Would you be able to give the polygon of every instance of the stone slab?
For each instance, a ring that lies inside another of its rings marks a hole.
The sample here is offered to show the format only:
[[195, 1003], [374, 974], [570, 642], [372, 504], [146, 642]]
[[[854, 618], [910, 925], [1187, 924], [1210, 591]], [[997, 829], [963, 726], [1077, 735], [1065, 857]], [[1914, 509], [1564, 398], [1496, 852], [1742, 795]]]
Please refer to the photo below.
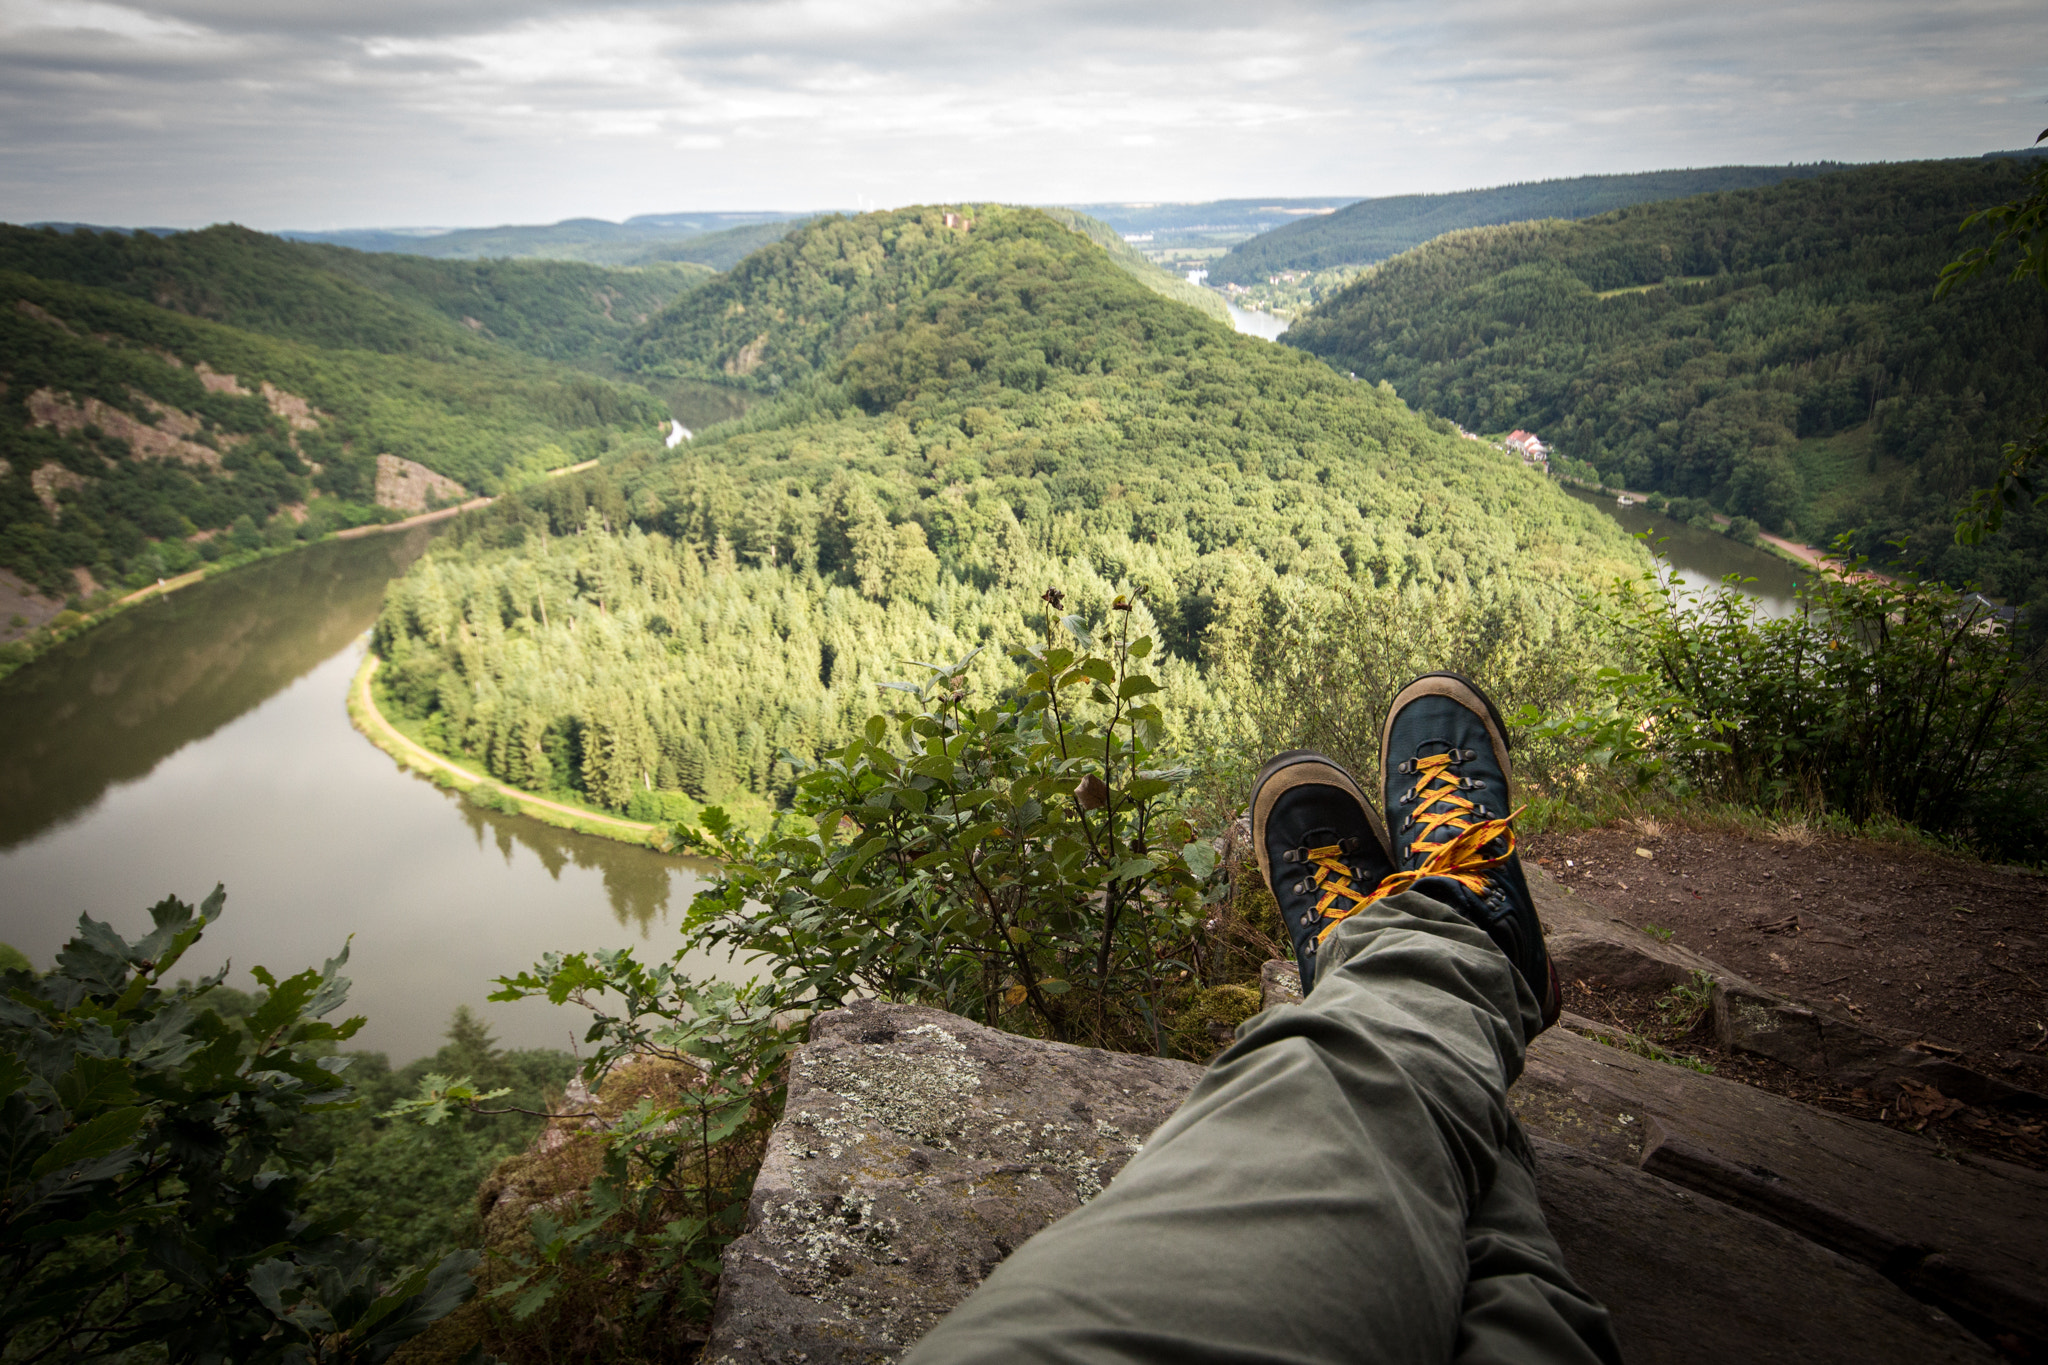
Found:
[[1609, 1307], [1625, 1357], [1633, 1365], [1725, 1365], [1729, 1362], [1858, 1362], [1862, 1365], [1934, 1365], [1938, 1362], [1992, 1362], [1998, 1356], [1946, 1314], [1914, 1300], [1873, 1271], [1763, 1219], [1691, 1192], [1645, 1172], [1540, 1138], [1533, 1138], [1545, 1215], [1578, 1283]]
[[1645, 1059], [1554, 1027], [1530, 1046], [1525, 1074], [1510, 1092], [1511, 1103], [1528, 1132], [1614, 1161], [1628, 1163], [1771, 1220], [1869, 1266], [1956, 1313], [2041, 1342], [2048, 1336], [2048, 1175], [1969, 1153], [1943, 1152], [1925, 1139], [1826, 1112], [1740, 1083]]

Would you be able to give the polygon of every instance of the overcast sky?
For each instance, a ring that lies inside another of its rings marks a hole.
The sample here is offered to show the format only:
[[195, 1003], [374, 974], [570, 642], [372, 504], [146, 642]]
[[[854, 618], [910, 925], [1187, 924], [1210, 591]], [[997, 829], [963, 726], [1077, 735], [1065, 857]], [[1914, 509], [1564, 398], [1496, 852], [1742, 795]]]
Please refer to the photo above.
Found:
[[525, 0], [0, 0], [0, 219], [187, 226], [231, 219], [264, 228], [493, 224], [706, 209], [865, 207], [954, 200], [1065, 202], [1442, 191], [1552, 176], [1718, 164], [1964, 155], [2025, 145], [2048, 123], [2048, 1], [2032, 0], [1621, 0], [1547, 5], [1526, 0], [1410, 0], [1406, 3], [1077, 3], [1072, 0], [753, 0], [620, 4]]

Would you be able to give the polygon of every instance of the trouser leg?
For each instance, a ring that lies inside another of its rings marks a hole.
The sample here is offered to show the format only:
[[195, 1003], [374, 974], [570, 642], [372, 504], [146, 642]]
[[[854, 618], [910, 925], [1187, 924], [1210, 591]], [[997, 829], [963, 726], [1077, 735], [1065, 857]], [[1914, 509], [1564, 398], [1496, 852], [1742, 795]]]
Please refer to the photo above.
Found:
[[[1409, 891], [1342, 922], [1324, 948], [1319, 979], [1305, 1003], [1258, 1015], [1105, 1193], [1021, 1247], [911, 1355], [918, 1364], [979, 1359], [1061, 1361], [1449, 1361], [1461, 1342], [1469, 1278], [1467, 1222], [1524, 1145], [1504, 1100], [1539, 1018], [1537, 1001], [1486, 935], [1440, 903]], [[1482, 1326], [1506, 1320], [1492, 1308]]]
[[1526, 1365], [1530, 1362], [1600, 1362], [1617, 1365], [1622, 1357], [1606, 1310], [1577, 1286], [1563, 1267], [1562, 1255], [1543, 1218], [1531, 1159], [1525, 1141], [1516, 1141], [1513, 1154], [1504, 1152], [1492, 1186], [1474, 1209], [1467, 1225], [1465, 1247], [1468, 1271], [1455, 1365]]

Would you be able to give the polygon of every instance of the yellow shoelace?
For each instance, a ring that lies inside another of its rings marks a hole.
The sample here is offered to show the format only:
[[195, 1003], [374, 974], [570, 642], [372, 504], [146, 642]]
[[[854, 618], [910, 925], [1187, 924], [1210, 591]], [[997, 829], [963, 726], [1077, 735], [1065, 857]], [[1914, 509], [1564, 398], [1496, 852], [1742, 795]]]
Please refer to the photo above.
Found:
[[[1419, 868], [1390, 874], [1369, 894], [1361, 897], [1349, 887], [1348, 874], [1343, 887], [1356, 903], [1340, 910], [1325, 910], [1335, 899], [1327, 894], [1316, 909], [1331, 920], [1318, 934], [1318, 943], [1327, 938], [1337, 923], [1382, 898], [1405, 891], [1426, 877], [1446, 877], [1478, 893], [1486, 889], [1485, 871], [1505, 863], [1516, 848], [1511, 822], [1522, 812], [1518, 809], [1503, 819], [1476, 821], [1477, 809], [1461, 794], [1464, 780], [1450, 770], [1455, 755], [1449, 753], [1416, 760], [1417, 783], [1414, 798], [1419, 812], [1439, 804], [1449, 809], [1416, 815], [1413, 822], [1422, 828], [1409, 847], [1415, 847], [1434, 830], [1448, 826], [1456, 837], [1434, 846]], [[1505, 834], [1507, 846], [1493, 857], [1481, 853], [1485, 846]], [[1310, 859], [1323, 866], [1316, 855], [1337, 853], [1333, 848], [1310, 850]]]
[[[1371, 903], [1372, 898], [1352, 885], [1350, 867], [1340, 859], [1343, 851], [1340, 843], [1305, 849], [1305, 860], [1316, 868], [1313, 884], [1323, 890], [1314, 911], [1334, 921], [1347, 917]], [[1333, 909], [1341, 896], [1353, 902], [1348, 908]]]

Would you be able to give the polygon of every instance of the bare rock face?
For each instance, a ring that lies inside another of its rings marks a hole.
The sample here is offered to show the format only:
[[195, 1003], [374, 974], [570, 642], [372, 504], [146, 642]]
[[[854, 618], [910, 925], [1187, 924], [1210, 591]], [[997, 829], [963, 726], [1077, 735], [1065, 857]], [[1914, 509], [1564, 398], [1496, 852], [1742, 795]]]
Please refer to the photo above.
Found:
[[1545, 1216], [1578, 1282], [1610, 1309], [1626, 1360], [1659, 1365], [1724, 1365], [1728, 1362], [1854, 1362], [1906, 1365], [1995, 1361], [1998, 1356], [1946, 1315], [1908, 1297], [1877, 1273], [1771, 1223], [1622, 1164], [1534, 1137]]
[[410, 513], [425, 511], [432, 500], [445, 503], [459, 501], [467, 496], [467, 491], [460, 483], [439, 474], [416, 462], [388, 454], [378, 455], [375, 494], [376, 505]]
[[862, 1001], [819, 1018], [793, 1063], [785, 1115], [773, 1131], [750, 1206], [746, 1233], [728, 1248], [705, 1362], [886, 1362], [913, 1344], [1031, 1234], [1093, 1197], [1179, 1104], [1202, 1071], [1192, 1064], [1051, 1043], [1002, 1033], [935, 1009]]
[[2048, 1175], [1968, 1153], [1940, 1153], [1933, 1144], [1871, 1123], [1842, 1117], [1742, 1084], [1641, 1058], [1555, 1027], [1531, 1044], [1524, 1075], [1510, 1092], [1511, 1105], [1530, 1134], [1641, 1169], [1732, 1207], [1755, 1213], [1813, 1242], [1880, 1272], [1915, 1295], [1994, 1329], [2034, 1340], [2048, 1339], [2048, 1246], [2039, 1229], [2048, 1225]]

